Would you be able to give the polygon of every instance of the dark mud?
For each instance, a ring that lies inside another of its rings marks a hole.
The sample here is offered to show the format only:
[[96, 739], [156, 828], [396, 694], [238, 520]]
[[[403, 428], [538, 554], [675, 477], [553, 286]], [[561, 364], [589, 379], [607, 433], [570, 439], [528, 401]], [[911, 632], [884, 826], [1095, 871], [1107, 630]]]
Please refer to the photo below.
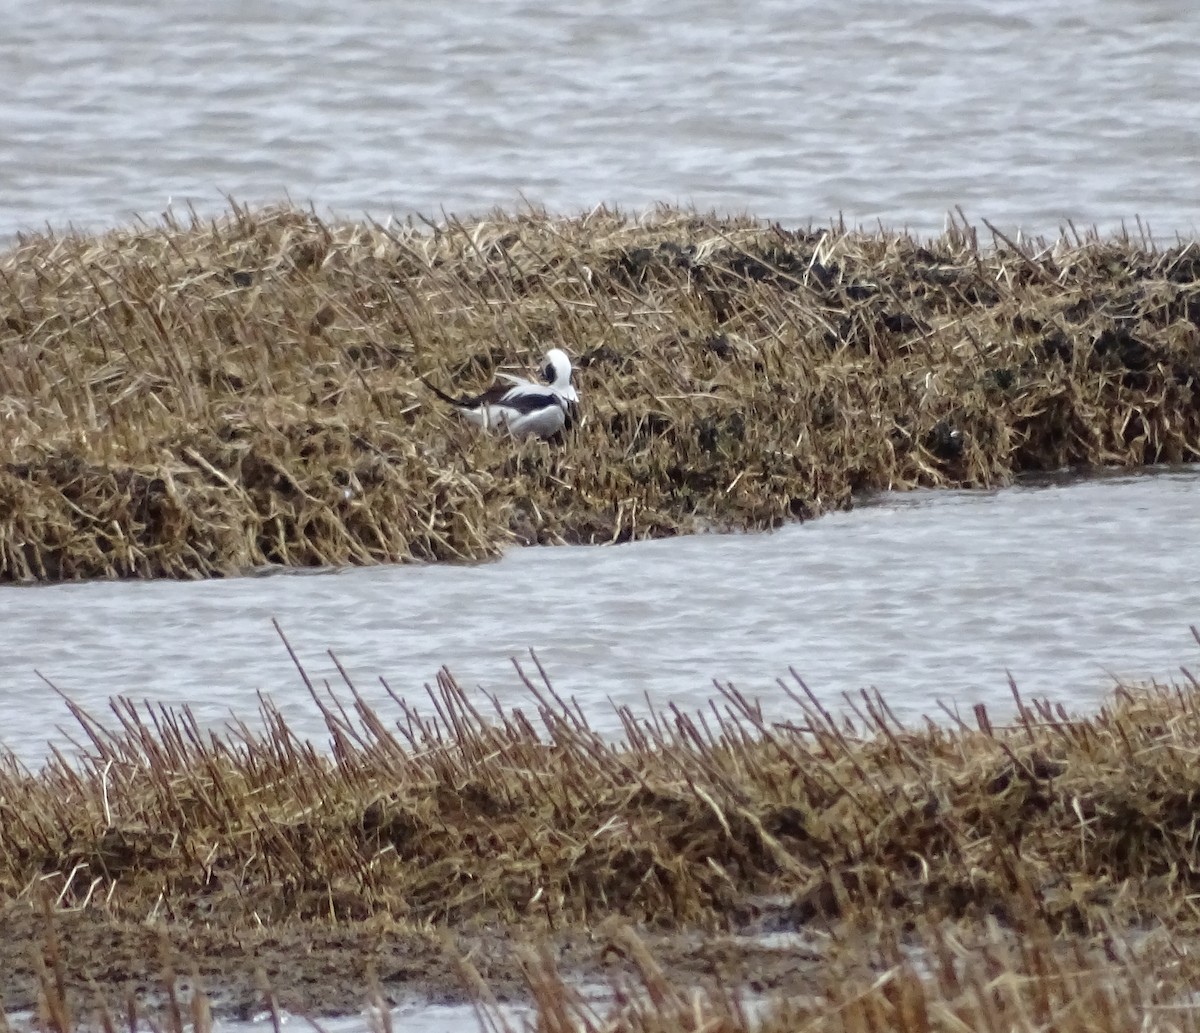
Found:
[[[57, 912], [49, 925], [41, 908], [11, 903], [0, 911], [0, 999], [9, 1013], [36, 1009], [42, 973], [52, 971], [56, 952], [69, 996], [90, 1009], [103, 1002], [117, 1015], [131, 997], [151, 1013], [164, 1005], [166, 981], [172, 979], [181, 996], [202, 989], [215, 1016], [247, 1021], [275, 1006], [294, 1015], [331, 1016], [355, 1013], [376, 999], [392, 1007], [408, 1003], [463, 1004], [477, 999], [478, 977], [486, 983], [488, 995], [499, 1001], [528, 1002], [529, 988], [525, 971], [533, 947], [543, 950], [564, 977], [579, 985], [597, 985], [635, 977], [636, 958], [604, 929], [563, 931], [534, 940], [512, 929], [470, 933], [411, 931], [386, 923], [363, 923], [332, 929], [306, 923], [280, 923], [269, 929], [236, 933], [163, 921], [152, 926], [112, 920], [94, 912]], [[642, 939], [666, 975], [684, 985], [715, 980], [761, 992], [793, 993], [811, 990], [820, 961], [819, 939], [776, 946], [747, 937], [697, 931], [672, 933], [643, 930]]]

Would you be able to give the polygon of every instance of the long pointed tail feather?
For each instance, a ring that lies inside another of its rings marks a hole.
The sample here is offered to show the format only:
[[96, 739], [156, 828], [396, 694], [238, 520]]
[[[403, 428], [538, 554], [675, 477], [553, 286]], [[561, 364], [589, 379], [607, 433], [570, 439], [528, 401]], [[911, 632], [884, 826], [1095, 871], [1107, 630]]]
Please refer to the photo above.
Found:
[[438, 398], [447, 403], [456, 407], [462, 408], [466, 404], [461, 400], [453, 397], [442, 390], [423, 376], [419, 376], [420, 381], [435, 394]]

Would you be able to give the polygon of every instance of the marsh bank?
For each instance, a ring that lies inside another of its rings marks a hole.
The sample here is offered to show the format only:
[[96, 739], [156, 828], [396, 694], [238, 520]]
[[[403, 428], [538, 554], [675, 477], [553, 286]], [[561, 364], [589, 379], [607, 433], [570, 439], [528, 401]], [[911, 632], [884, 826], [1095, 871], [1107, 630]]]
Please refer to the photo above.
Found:
[[[644, 221], [601, 210], [572, 219], [527, 215], [433, 225], [327, 224], [298, 209], [234, 210], [221, 220], [82, 236], [28, 236], [0, 257], [0, 390], [5, 398], [0, 456], [0, 578], [47, 581], [86, 577], [204, 577], [273, 563], [294, 566], [489, 558], [513, 543], [624, 541], [711, 528], [765, 529], [848, 505], [856, 491], [1004, 485], [1021, 472], [1195, 460], [1200, 438], [1200, 256], [1192, 244], [1157, 250], [1135, 239], [1069, 239], [1021, 245], [963, 225], [933, 241], [841, 230], [787, 231], [766, 223], [665, 210]], [[431, 404], [419, 374], [464, 384], [485, 382], [498, 364], [528, 365], [553, 341], [576, 359], [585, 418], [560, 449], [471, 435]]]

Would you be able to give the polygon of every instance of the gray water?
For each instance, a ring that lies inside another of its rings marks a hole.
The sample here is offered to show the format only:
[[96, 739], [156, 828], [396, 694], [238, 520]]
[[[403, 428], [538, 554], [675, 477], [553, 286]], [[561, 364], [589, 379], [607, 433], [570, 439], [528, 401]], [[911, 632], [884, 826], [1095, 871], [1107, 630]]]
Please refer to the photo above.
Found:
[[1047, 695], [1077, 711], [1093, 710], [1119, 679], [1170, 678], [1200, 657], [1188, 625], [1200, 624], [1200, 580], [1193, 575], [1200, 548], [1200, 469], [1185, 469], [983, 492], [919, 492], [886, 496], [871, 505], [760, 535], [707, 535], [614, 546], [516, 549], [491, 565], [379, 567], [323, 575], [263, 577], [203, 582], [106, 582], [0, 589], [4, 649], [0, 654], [0, 741], [31, 765], [41, 760], [67, 714], [63, 703], [36, 671], [95, 713], [115, 694], [192, 707], [205, 723], [256, 717], [256, 690], [271, 695], [299, 735], [325, 741], [321, 719], [271, 622], [277, 619], [314, 681], [339, 679], [326, 650], [334, 651], [367, 699], [398, 718], [379, 679], [418, 705], [442, 663], [467, 687], [481, 686], [509, 705], [531, 704], [510, 663], [534, 648], [559, 692], [576, 697], [596, 728], [618, 732], [613, 702], [647, 714], [647, 700], [698, 709], [714, 696], [714, 676], [767, 701], [774, 717], [799, 716], [774, 683], [793, 667], [830, 706], [862, 687], [878, 687], [903, 720], [941, 716], [938, 699], [966, 712], [978, 701], [1005, 712], [1010, 700], [1006, 671], [1028, 694]]
[[1193, 233], [1200, 219], [1197, 189], [1200, 6], [1187, 0], [940, 0], [823, 2], [682, 0], [489, 0], [488, 4], [215, 0], [209, 3], [71, 0], [40, 4], [0, 0], [0, 236], [42, 225], [104, 226], [194, 203], [204, 211], [220, 210], [224, 192], [246, 202], [292, 199], [346, 215], [449, 211], [467, 215], [528, 200], [568, 212], [610, 201], [633, 207], [675, 201], [803, 223], [837, 216], [936, 233], [951, 207], [1034, 232], [1053, 232], [1066, 218], [1107, 228], [1140, 214], [1160, 234]]
[[[391, 1029], [406, 1031], [419, 1030], [423, 1033], [486, 1033], [487, 1027], [481, 1024], [478, 1011], [473, 1005], [443, 1005], [413, 1002], [390, 1011]], [[323, 1033], [377, 1033], [386, 1028], [376, 1010], [370, 1007], [360, 1014], [320, 1019], [319, 1028]], [[213, 1028], [219, 1033], [229, 1030], [238, 1033], [275, 1033], [277, 1027], [268, 1012], [249, 1021], [217, 1020]], [[527, 1028], [522, 1024], [531, 1019], [531, 1008], [516, 1006], [497, 1006], [493, 1011], [515, 1031]], [[16, 1033], [34, 1033], [41, 1028], [32, 1012], [20, 1012], [5, 1016]], [[281, 1026], [306, 1033], [314, 1033], [315, 1027], [303, 1018], [283, 1012]], [[186, 1002], [188, 995], [184, 994], [180, 997]]]

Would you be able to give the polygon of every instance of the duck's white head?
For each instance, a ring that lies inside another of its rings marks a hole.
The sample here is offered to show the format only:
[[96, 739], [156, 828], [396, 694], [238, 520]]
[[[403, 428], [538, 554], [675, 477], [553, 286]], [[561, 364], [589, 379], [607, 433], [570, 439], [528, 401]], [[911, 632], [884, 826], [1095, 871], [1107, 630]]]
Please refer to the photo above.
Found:
[[561, 348], [552, 348], [545, 355], [541, 369], [541, 374], [546, 383], [568, 401], [578, 402], [578, 396], [575, 389], [571, 384], [572, 366], [569, 357]]

